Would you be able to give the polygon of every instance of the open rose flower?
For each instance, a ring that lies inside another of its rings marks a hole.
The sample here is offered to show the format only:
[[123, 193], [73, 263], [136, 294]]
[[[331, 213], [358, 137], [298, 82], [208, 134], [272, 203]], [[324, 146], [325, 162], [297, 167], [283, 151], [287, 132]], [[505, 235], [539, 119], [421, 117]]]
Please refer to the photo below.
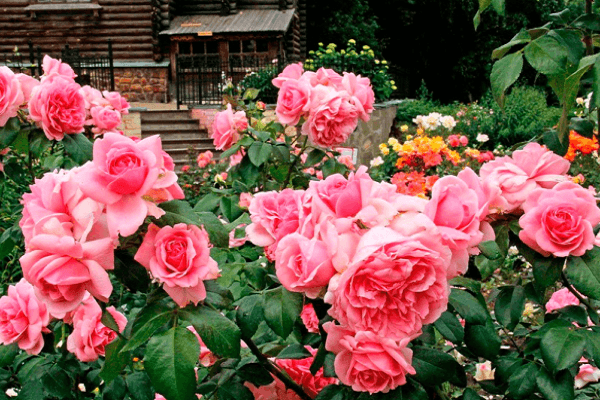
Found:
[[[130, 138], [109, 132], [105, 134], [103, 139], [95, 141], [93, 151], [93, 161], [86, 163], [78, 173], [77, 178], [83, 193], [93, 199], [106, 205], [107, 221], [111, 236], [129, 236], [135, 233], [146, 217], [155, 208], [149, 208], [144, 197], [156, 183], [164, 167], [164, 158], [160, 138], [156, 135], [136, 142]], [[162, 215], [155, 213], [152, 215], [158, 218]]]
[[303, 75], [304, 71], [302, 63], [297, 63], [295, 64], [291, 64], [285, 67], [283, 71], [277, 77], [272, 80], [273, 85], [280, 89], [284, 82], [291, 80], [298, 80]]
[[[104, 325], [101, 321], [102, 315], [102, 310], [96, 301], [91, 297], [76, 310], [73, 316], [73, 331], [67, 339], [67, 349], [77, 357], [81, 362], [89, 362], [97, 360], [99, 356], [105, 356], [105, 347], [117, 337], [117, 333]], [[124, 315], [111, 306], [105, 310], [111, 315], [119, 328], [119, 332], [123, 332], [127, 324], [127, 320]]]
[[323, 388], [328, 385], [338, 383], [337, 379], [330, 377], [325, 377], [323, 373], [323, 368], [320, 368], [314, 376], [310, 371], [310, 369], [317, 351], [309, 346], [304, 346], [313, 356], [301, 359], [278, 359], [275, 361], [277, 365], [287, 373], [294, 382], [298, 383], [307, 394], [312, 398], [316, 397]]
[[20, 348], [30, 354], [39, 354], [43, 347], [44, 343], [42, 332], [46, 332], [50, 317], [46, 305], [35, 296], [34, 289], [32, 285], [23, 279], [15, 285], [9, 286], [7, 295], [0, 298], [0, 343], [4, 345], [8, 345], [12, 343], [17, 343]]
[[306, 114], [309, 108], [310, 93], [311, 87], [309, 83], [305, 81], [293, 80], [288, 80], [282, 84], [278, 94], [278, 98], [276, 110], [277, 117], [282, 124], [295, 125], [299, 122], [300, 118]]
[[360, 119], [364, 121], [369, 121], [370, 115], [373, 111], [374, 97], [374, 93], [369, 79], [352, 73], [348, 73], [344, 72], [342, 80], [342, 87], [351, 97], [350, 101], [358, 110]]
[[111, 107], [96, 106], [90, 109], [91, 115], [91, 121], [88, 121], [95, 127], [91, 130], [97, 135], [107, 131], [110, 131], [116, 128], [121, 122], [121, 113]]
[[209, 150], [208, 150], [199, 154], [197, 158], [197, 163], [199, 168], [204, 168], [208, 166], [212, 160], [213, 156], [213, 153]]
[[557, 257], [576, 256], [581, 256], [594, 247], [595, 239], [593, 229], [600, 221], [600, 211], [591, 192], [572, 182], [564, 182], [557, 185], [552, 189], [539, 189], [532, 192], [523, 205], [525, 213], [518, 221], [522, 229], [519, 234], [520, 239], [528, 246], [544, 256], [553, 255]]
[[[584, 387], [590, 383], [594, 383], [600, 381], [600, 369], [597, 368], [586, 362], [586, 363], [580, 365], [577, 376], [575, 378], [575, 388], [580, 389]], [[586, 361], [588, 360], [582, 359]]]
[[168, 226], [160, 228], [152, 223], [148, 229], [143, 242], [135, 256], [136, 260], [152, 273], [153, 277], [163, 284], [163, 288], [180, 307], [184, 307], [190, 302], [197, 304], [206, 297], [206, 291], [203, 281], [215, 279], [219, 276], [218, 264], [210, 257], [210, 244], [207, 232], [193, 225], [177, 224], [172, 227]]
[[334, 365], [336, 374], [342, 383], [351, 386], [355, 392], [386, 393], [406, 383], [406, 376], [417, 373], [411, 364], [412, 360], [412, 350], [407, 348], [410, 338], [406, 337], [398, 341], [367, 331], [355, 332], [328, 321], [324, 326], [328, 334], [325, 346], [327, 350], [336, 354]]
[[247, 129], [248, 121], [244, 111], [233, 112], [231, 104], [227, 104], [227, 109], [216, 114], [212, 127], [212, 133], [211, 137], [217, 150], [228, 150], [232, 145], [238, 141], [240, 137], [240, 133]]
[[32, 88], [40, 83], [38, 81], [24, 74], [14, 74], [8, 67], [2, 66], [0, 69], [0, 127], [2, 127], [7, 123], [8, 119], [17, 116], [17, 111], [27, 100], [28, 102]]
[[61, 77], [66, 78], [70, 80], [74, 80], [77, 76], [71, 66], [66, 63], [62, 62], [61, 60], [55, 59], [47, 55], [45, 55], [42, 61], [43, 76], [41, 77], [42, 82], [47, 82], [52, 80], [56, 77]]
[[579, 300], [574, 294], [570, 292], [568, 288], [563, 288], [553, 293], [551, 297], [545, 306], [546, 312], [549, 313], [562, 308], [569, 306], [576, 306], [580, 304]]
[[319, 320], [314, 309], [314, 306], [310, 303], [304, 305], [303, 309], [300, 315], [300, 317], [308, 332], [313, 333], [319, 333]]

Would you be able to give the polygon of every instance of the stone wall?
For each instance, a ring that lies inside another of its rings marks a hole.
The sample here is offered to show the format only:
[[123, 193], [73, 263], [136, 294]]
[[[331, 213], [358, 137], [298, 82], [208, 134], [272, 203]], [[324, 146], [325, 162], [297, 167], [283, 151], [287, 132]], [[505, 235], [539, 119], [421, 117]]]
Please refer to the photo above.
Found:
[[160, 67], [124, 67], [122, 68], [114, 67], [115, 83], [115, 90], [119, 92], [130, 102], [154, 102], [159, 103], [164, 102], [168, 102], [168, 68]]

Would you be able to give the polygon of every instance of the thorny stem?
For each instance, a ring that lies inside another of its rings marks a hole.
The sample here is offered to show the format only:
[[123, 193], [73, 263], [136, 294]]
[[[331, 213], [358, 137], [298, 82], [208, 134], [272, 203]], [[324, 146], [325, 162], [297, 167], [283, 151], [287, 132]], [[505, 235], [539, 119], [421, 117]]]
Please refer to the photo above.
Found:
[[253, 341], [249, 338], [242, 334], [242, 339], [248, 346], [251, 351], [257, 358], [260, 364], [271, 373], [283, 382], [290, 389], [297, 393], [300, 398], [304, 400], [313, 400], [304, 391], [299, 385], [283, 373], [261, 352]]

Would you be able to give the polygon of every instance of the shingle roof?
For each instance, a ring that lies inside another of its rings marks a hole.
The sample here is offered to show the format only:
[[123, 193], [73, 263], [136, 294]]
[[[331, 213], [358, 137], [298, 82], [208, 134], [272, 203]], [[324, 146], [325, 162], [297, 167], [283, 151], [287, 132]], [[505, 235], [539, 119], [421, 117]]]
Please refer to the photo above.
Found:
[[169, 28], [161, 32], [160, 35], [203, 34], [241, 33], [252, 32], [284, 32], [288, 30], [295, 11], [293, 8], [281, 11], [277, 10], [242, 10], [235, 14], [226, 16], [216, 15], [201, 15], [179, 16], [175, 17], [171, 22]]

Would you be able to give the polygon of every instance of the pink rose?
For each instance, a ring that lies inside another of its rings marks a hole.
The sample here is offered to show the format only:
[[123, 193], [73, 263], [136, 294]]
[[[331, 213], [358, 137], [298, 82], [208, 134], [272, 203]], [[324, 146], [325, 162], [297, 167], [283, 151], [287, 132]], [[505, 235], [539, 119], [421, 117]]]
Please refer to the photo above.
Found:
[[523, 205], [525, 213], [518, 221], [522, 229], [519, 234], [520, 239], [528, 246], [539, 253], [545, 256], [553, 255], [557, 257], [576, 256], [582, 256], [588, 250], [593, 248], [595, 240], [593, 229], [600, 221], [600, 210], [593, 195], [587, 190], [572, 182], [562, 182], [550, 189], [539, 189], [532, 192]]
[[199, 343], [200, 349], [199, 360], [201, 365], [205, 367], [209, 367], [215, 363], [218, 359], [208, 348], [203, 341], [193, 326], [188, 326], [187, 329], [191, 331], [196, 337]]
[[590, 364], [586, 363], [581, 365], [580, 365], [577, 376], [575, 378], [575, 388], [580, 389], [584, 387], [588, 384], [598, 382], [600, 379], [600, 370]]
[[343, 155], [338, 158], [338, 162], [339, 162], [344, 165], [349, 169], [347, 170], [354, 171], [355, 169], [355, 167], [351, 156], [347, 155]]
[[310, 367], [314, 360], [317, 350], [305, 345], [305, 347], [313, 356], [302, 359], [278, 359], [274, 362], [286, 372], [293, 381], [299, 384], [306, 393], [312, 398], [316, 397], [323, 388], [331, 384], [335, 384], [339, 381], [332, 377], [325, 377], [323, 373], [323, 367], [314, 375], [310, 372]]
[[210, 150], [206, 150], [208, 151], [203, 152], [198, 155], [197, 160], [198, 167], [203, 168], [207, 167], [210, 163], [212, 159], [213, 155], [213, 154]]
[[102, 107], [111, 107], [110, 102], [104, 98], [99, 90], [93, 88], [88, 85], [86, 85], [80, 88], [85, 100], [85, 106], [86, 110], [90, 110], [92, 108], [97, 106]]
[[86, 118], [85, 100], [81, 91], [81, 87], [77, 83], [62, 76], [56, 76], [52, 79], [44, 82], [33, 89], [29, 105], [30, 117], [35, 121], [37, 125], [43, 129], [47, 138], [51, 140], [62, 140], [65, 134], [74, 134], [83, 132]]
[[277, 243], [281, 238], [298, 230], [304, 192], [299, 190], [285, 189], [280, 192], [260, 192], [255, 195], [249, 207], [250, 216], [252, 223], [246, 229], [249, 240], [254, 244], [258, 246], [265, 247]]
[[397, 339], [419, 334], [423, 325], [434, 322], [447, 308], [449, 289], [446, 274], [449, 261], [448, 251], [433, 234], [422, 233], [409, 236], [397, 232], [389, 228], [377, 227], [371, 229], [361, 238], [350, 266], [336, 280], [331, 282], [325, 300], [333, 305], [328, 312], [344, 326], [356, 331], [369, 330], [383, 337]]
[[284, 82], [291, 80], [297, 80], [301, 77], [304, 72], [303, 68], [302, 63], [298, 63], [294, 64], [291, 64], [285, 67], [283, 71], [277, 77], [272, 80], [273, 85], [280, 89]]
[[352, 73], [348, 73], [344, 72], [341, 84], [343, 88], [351, 97], [350, 101], [358, 110], [360, 119], [366, 122], [370, 120], [370, 115], [373, 111], [374, 97], [374, 93], [369, 78], [358, 76]]
[[81, 243], [76, 241], [70, 236], [61, 236], [43, 233], [34, 236], [29, 242], [27, 251], [20, 259], [21, 265], [25, 279], [34, 285], [37, 297], [47, 304], [49, 312], [53, 314], [62, 314], [76, 308], [84, 297], [86, 291], [101, 301], [107, 302], [112, 290], [112, 284], [106, 271], [114, 268], [113, 241], [109, 238]]
[[243, 245], [247, 242], [248, 238], [244, 229], [244, 233], [242, 237], [236, 237], [236, 232], [240, 229], [244, 228], [247, 224], [241, 224], [235, 228], [230, 231], [229, 236], [229, 248], [233, 248], [242, 246]]
[[164, 159], [160, 138], [156, 135], [136, 142], [127, 137], [112, 133], [106, 133], [103, 139], [94, 141], [93, 161], [86, 164], [78, 173], [78, 182], [83, 193], [95, 200], [106, 205], [107, 220], [111, 236], [115, 237], [119, 234], [126, 236], [132, 235], [144, 221], [149, 212], [149, 207], [143, 197], [156, 183], [164, 167]]
[[21, 106], [28, 98], [26, 98], [21, 81], [18, 77], [19, 75], [13, 73], [8, 67], [2, 66], [0, 69], [0, 127], [3, 127], [7, 123], [8, 119], [17, 116], [17, 112]]
[[358, 119], [358, 112], [357, 107], [350, 103], [349, 98], [332, 87], [320, 85], [313, 89], [311, 94], [309, 116], [307, 120], [302, 126], [302, 133], [308, 136], [311, 141], [315, 144], [322, 147], [333, 147], [344, 143], [356, 128]]
[[496, 159], [483, 165], [480, 171], [480, 175], [482, 179], [500, 187], [502, 195], [507, 202], [507, 211], [512, 211], [520, 207], [531, 192], [538, 188], [551, 188], [559, 182], [569, 180], [565, 175], [570, 167], [570, 163], [566, 160], [536, 143], [530, 143], [521, 150], [515, 151], [511, 157], [507, 156]]
[[343, 77], [333, 70], [328, 68], [319, 68], [316, 73], [311, 71], [308, 71], [303, 74], [300, 79], [310, 82], [311, 86], [315, 87], [319, 85], [325, 86], [329, 86], [337, 90], [346, 90], [342, 85]]
[[[73, 315], [73, 323], [74, 329], [67, 339], [67, 349], [77, 357], [81, 362], [89, 362], [97, 360], [99, 356], [105, 356], [105, 346], [112, 342], [117, 336], [116, 332], [102, 324], [101, 320], [102, 316], [102, 310], [98, 304], [93, 298], [89, 298], [89, 301], [84, 302]], [[107, 307], [106, 311], [113, 317], [119, 329], [119, 332], [123, 332], [127, 324], [127, 320], [124, 315], [118, 312], [113, 306]]]
[[184, 307], [190, 302], [197, 304], [207, 296], [203, 280], [216, 279], [219, 275], [218, 265], [210, 256], [210, 244], [207, 232], [193, 225], [177, 224], [173, 227], [168, 226], [161, 228], [151, 224], [138, 251], [135, 256], [135, 260], [149, 270], [155, 279], [164, 284], [163, 288], [180, 307]]
[[307, 329], [309, 333], [319, 333], [319, 320], [315, 312], [314, 306], [310, 303], [304, 305], [303, 309], [300, 315], [302, 321]]
[[288, 389], [282, 381], [275, 377], [274, 376], [274, 381], [268, 385], [257, 387], [247, 381], [243, 383], [252, 393], [254, 400], [302, 400], [292, 389]]
[[300, 118], [306, 115], [309, 108], [309, 104], [311, 87], [309, 83], [305, 81], [289, 80], [283, 83], [279, 91], [276, 110], [276, 114], [279, 121], [283, 124], [294, 125], [298, 124]]
[[466, 136], [462, 135], [459, 140], [460, 140], [460, 144], [463, 146], [467, 146], [468, 144], [468, 138]]
[[250, 193], [245, 192], [240, 194], [239, 207], [241, 208], [248, 209], [252, 201], [253, 197], [251, 193]]
[[211, 137], [217, 150], [226, 150], [239, 140], [240, 133], [247, 129], [248, 122], [244, 111], [233, 112], [231, 104], [227, 104], [226, 110], [220, 112], [215, 115], [212, 127], [212, 133]]
[[159, 219], [165, 212], [156, 205], [167, 201], [184, 199], [185, 197], [183, 191], [177, 182], [178, 181], [178, 177], [174, 170], [175, 166], [173, 160], [169, 154], [163, 150], [161, 150], [162, 156], [162, 162], [159, 166], [159, 175], [150, 189], [142, 196], [148, 208], [148, 214]]
[[334, 365], [336, 374], [342, 383], [351, 387], [355, 392], [386, 393], [406, 383], [406, 375], [417, 373], [412, 366], [412, 350], [406, 347], [411, 338], [406, 337], [398, 341], [367, 331], [354, 332], [330, 321], [323, 326], [328, 333], [325, 349], [336, 354]]
[[61, 77], [66, 78], [70, 80], [74, 80], [77, 76], [72, 68], [68, 64], [64, 63], [60, 60], [55, 59], [47, 55], [45, 55], [42, 62], [43, 74], [42, 78], [42, 82], [50, 81], [56, 77]]
[[547, 314], [568, 306], [576, 306], [580, 304], [579, 300], [574, 294], [570, 292], [568, 288], [563, 288], [553, 293], [551, 297], [545, 306]]
[[282, 238], [277, 246], [275, 267], [277, 276], [283, 286], [287, 289], [293, 292], [300, 292], [305, 294], [311, 298], [316, 298], [322, 290], [326, 287], [330, 280], [336, 272], [332, 264], [330, 255], [325, 243], [314, 239], [309, 239], [297, 233], [292, 233]]
[[0, 298], [0, 342], [4, 345], [8, 345], [16, 342], [20, 348], [30, 354], [39, 354], [43, 347], [44, 343], [42, 332], [49, 332], [47, 328], [50, 318], [46, 305], [38, 299], [35, 295], [33, 286], [23, 279], [15, 285], [8, 286], [8, 294]]
[[92, 118], [91, 122], [95, 127], [91, 130], [96, 134], [100, 134], [106, 131], [114, 130], [121, 122], [121, 116], [120, 112], [110, 107], [95, 106], [90, 109]]
[[122, 114], [127, 114], [129, 109], [130, 105], [125, 98], [120, 95], [120, 93], [116, 92], [103, 91], [102, 93], [104, 97], [110, 104], [114, 109]]

